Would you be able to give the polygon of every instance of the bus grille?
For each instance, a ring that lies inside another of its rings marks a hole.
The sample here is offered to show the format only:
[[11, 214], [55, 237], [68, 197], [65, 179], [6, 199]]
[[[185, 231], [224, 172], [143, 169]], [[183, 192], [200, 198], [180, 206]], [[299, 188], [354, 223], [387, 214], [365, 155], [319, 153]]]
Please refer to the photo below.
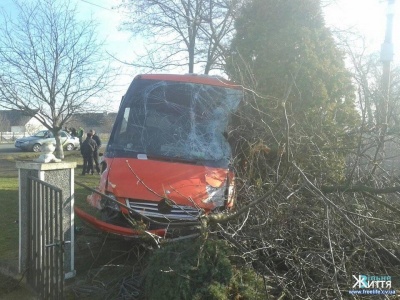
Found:
[[128, 207], [141, 214], [147, 217], [152, 218], [162, 219], [170, 221], [176, 221], [180, 220], [185, 221], [197, 221], [201, 213], [199, 209], [189, 206], [177, 205], [172, 205], [172, 210], [168, 213], [161, 213], [158, 208], [158, 203], [156, 202], [145, 201], [130, 199], [126, 199], [126, 203]]

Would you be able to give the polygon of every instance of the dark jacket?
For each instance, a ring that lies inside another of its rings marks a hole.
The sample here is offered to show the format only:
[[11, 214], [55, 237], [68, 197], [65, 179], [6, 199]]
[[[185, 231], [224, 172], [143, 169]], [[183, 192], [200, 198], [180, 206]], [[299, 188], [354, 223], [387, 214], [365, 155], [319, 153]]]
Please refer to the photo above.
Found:
[[86, 157], [93, 156], [94, 152], [97, 151], [97, 144], [93, 139], [88, 137], [82, 143], [81, 150], [81, 154]]
[[95, 133], [92, 137], [92, 138], [96, 143], [98, 148], [102, 147], [101, 146], [101, 141], [98, 135], [96, 134]]

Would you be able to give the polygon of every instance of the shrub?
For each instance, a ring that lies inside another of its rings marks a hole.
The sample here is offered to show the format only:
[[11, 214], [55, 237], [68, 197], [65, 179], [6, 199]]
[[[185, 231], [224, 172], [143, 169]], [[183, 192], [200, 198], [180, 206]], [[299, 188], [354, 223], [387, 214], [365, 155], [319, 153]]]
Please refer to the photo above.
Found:
[[147, 299], [219, 299], [257, 299], [257, 286], [261, 283], [251, 271], [247, 271], [246, 275], [241, 276], [242, 270], [234, 267], [229, 258], [232, 252], [225, 242], [220, 240], [206, 239], [198, 239], [172, 243], [167, 245], [155, 251], [149, 260], [148, 266], [146, 270], [145, 280], [145, 294]]

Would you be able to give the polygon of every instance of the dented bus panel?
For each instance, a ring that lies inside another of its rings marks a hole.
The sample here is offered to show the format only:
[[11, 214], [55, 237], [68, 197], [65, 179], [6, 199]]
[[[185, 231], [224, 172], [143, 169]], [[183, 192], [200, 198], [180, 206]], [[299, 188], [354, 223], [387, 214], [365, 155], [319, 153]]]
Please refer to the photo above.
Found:
[[197, 228], [202, 215], [226, 210], [232, 208], [235, 200], [234, 175], [230, 168], [231, 158], [231, 149], [227, 139], [226, 131], [231, 114], [236, 110], [243, 97], [243, 91], [239, 86], [215, 76], [193, 75], [152, 74], [154, 75], [138, 75], [131, 84], [121, 102], [118, 114], [103, 157], [101, 177], [97, 192], [87, 197], [88, 203], [102, 212], [103, 220], [97, 220], [77, 208], [76, 213], [84, 220], [102, 230], [125, 236], [140, 236], [140, 230], [135, 230], [135, 226], [148, 232], [164, 237], [183, 235]]

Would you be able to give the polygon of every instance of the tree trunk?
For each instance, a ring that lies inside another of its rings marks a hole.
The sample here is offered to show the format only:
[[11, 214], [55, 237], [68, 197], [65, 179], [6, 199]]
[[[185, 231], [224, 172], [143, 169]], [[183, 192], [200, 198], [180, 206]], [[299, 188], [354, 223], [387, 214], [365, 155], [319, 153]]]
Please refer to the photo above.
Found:
[[61, 140], [59, 132], [55, 133], [54, 134], [56, 142], [56, 146], [55, 153], [56, 158], [63, 159], [64, 159], [64, 154], [63, 147], [61, 143]]

